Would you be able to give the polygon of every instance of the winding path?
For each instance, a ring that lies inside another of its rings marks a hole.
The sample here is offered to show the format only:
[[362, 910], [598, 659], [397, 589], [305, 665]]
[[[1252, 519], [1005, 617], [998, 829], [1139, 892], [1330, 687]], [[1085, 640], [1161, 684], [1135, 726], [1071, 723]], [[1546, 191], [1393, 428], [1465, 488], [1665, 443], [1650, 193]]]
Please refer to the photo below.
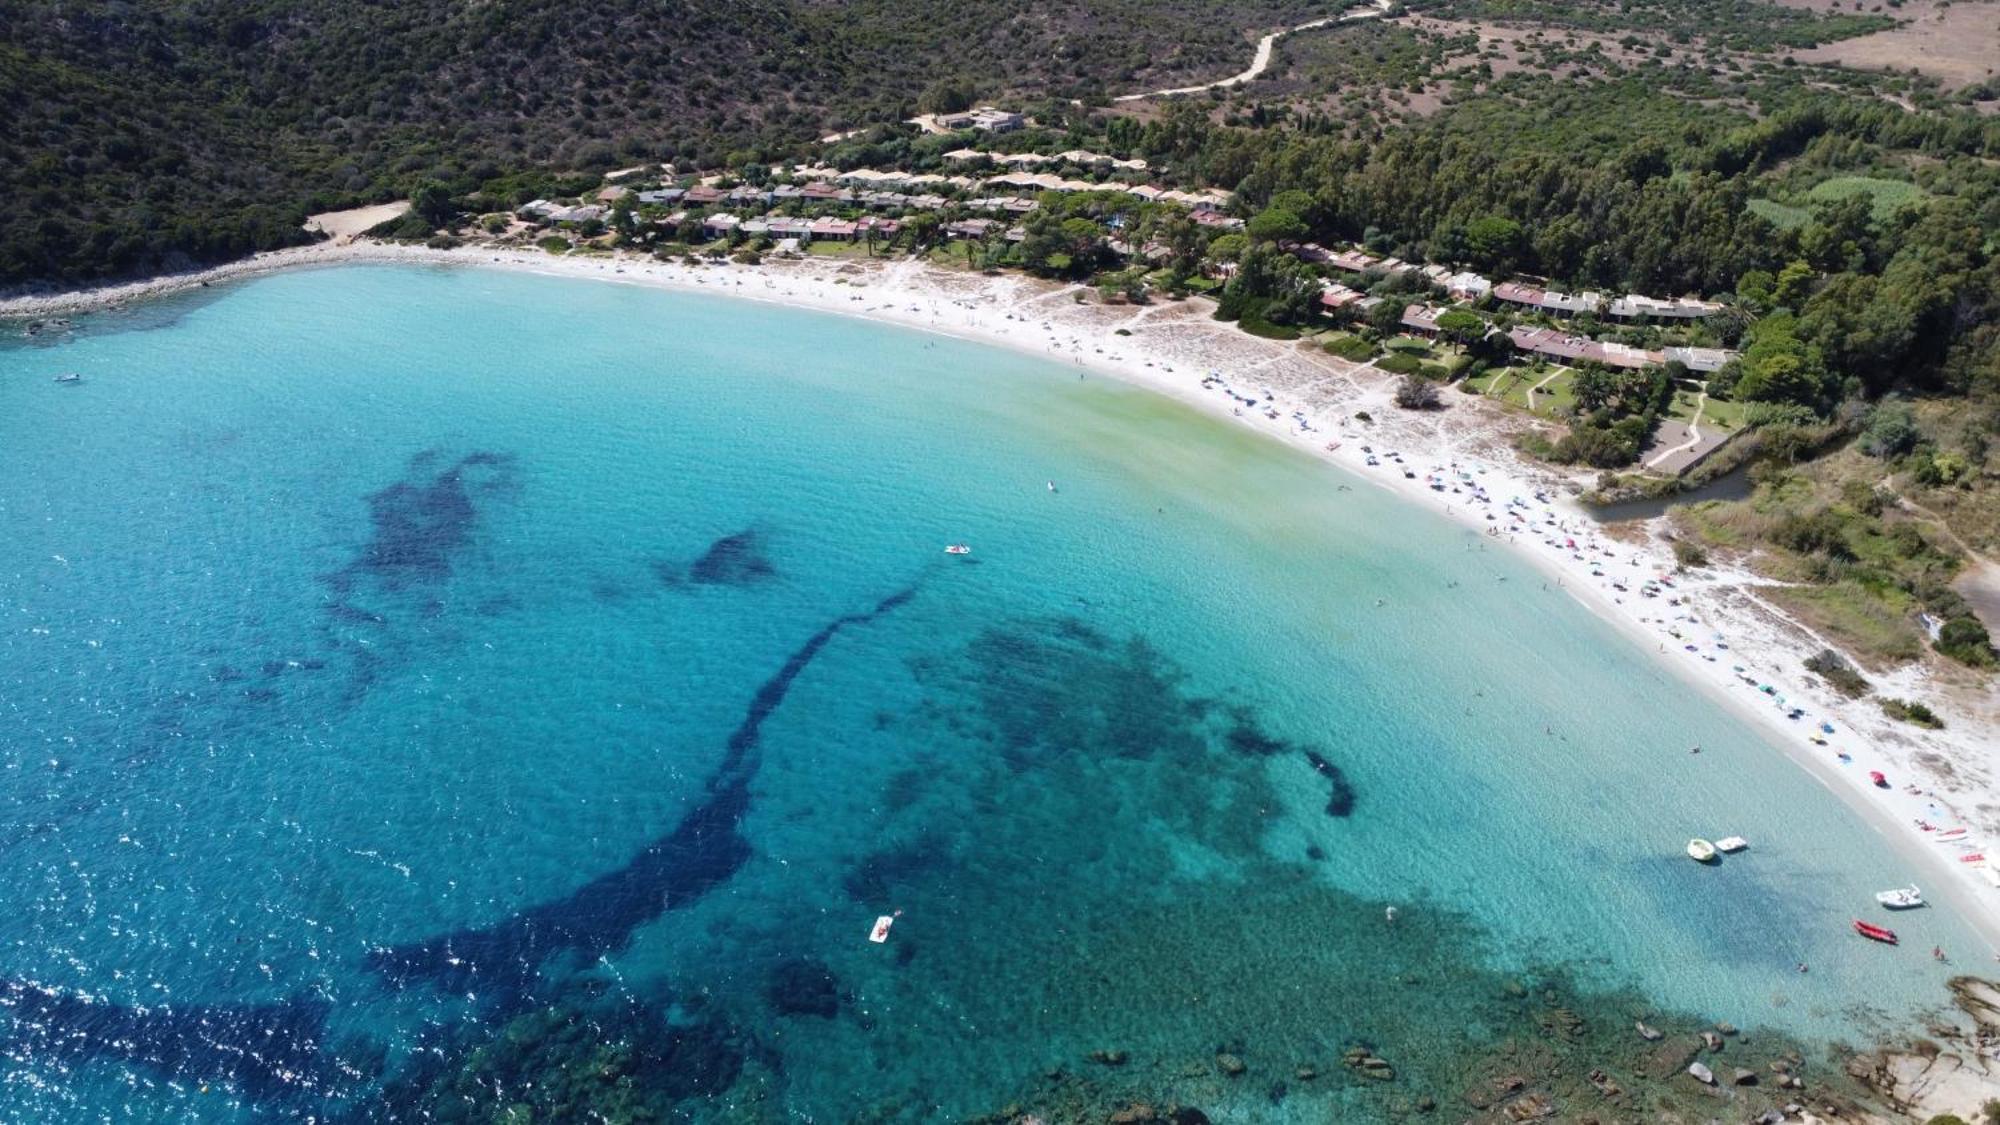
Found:
[[1696, 409], [1687, 425], [1688, 437], [1686, 441], [1662, 451], [1645, 462], [1646, 468], [1655, 468], [1675, 455], [1694, 448], [1701, 444], [1703, 438], [1699, 429], [1699, 424], [1706, 405], [1707, 395], [1705, 384], [1698, 397]]
[[1327, 17], [1268, 34], [1260, 39], [1249, 68], [1237, 75], [1202, 85], [1158, 90], [1115, 97], [1113, 102], [1124, 103], [1156, 97], [1196, 94], [1210, 89], [1231, 87], [1249, 82], [1261, 75], [1269, 66], [1276, 41], [1285, 35], [1340, 23], [1380, 17], [1388, 12], [1394, 0], [1374, 0], [1369, 6], [1335, 17]]

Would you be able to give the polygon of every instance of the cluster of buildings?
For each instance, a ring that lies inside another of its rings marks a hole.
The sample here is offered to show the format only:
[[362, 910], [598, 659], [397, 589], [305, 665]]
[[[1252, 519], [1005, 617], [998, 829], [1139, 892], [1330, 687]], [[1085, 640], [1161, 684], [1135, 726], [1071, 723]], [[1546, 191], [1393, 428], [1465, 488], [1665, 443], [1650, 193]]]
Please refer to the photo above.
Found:
[[[747, 238], [767, 237], [780, 242], [788, 240], [802, 242], [818, 240], [849, 241], [868, 238], [871, 234], [886, 239], [895, 237], [901, 230], [901, 222], [895, 219], [870, 216], [849, 220], [826, 216], [811, 218], [776, 216], [742, 218], [726, 212], [716, 212], [702, 219], [703, 234], [711, 238], [722, 238], [738, 233]], [[679, 222], [687, 217], [684, 213], [669, 217], [669, 221]]]
[[1569, 293], [1509, 281], [1493, 288], [1493, 296], [1499, 300], [1559, 316], [1572, 316], [1582, 314], [1607, 315], [1620, 319], [1653, 319], [1696, 320], [1722, 312], [1724, 305], [1689, 298], [1659, 299], [1631, 293], [1608, 301], [1603, 295], [1595, 292]]
[[998, 109], [991, 106], [984, 106], [961, 112], [936, 114], [931, 118], [937, 126], [945, 130], [975, 129], [997, 134], [1009, 132], [1023, 128], [1028, 121], [1023, 114], [1013, 111]]
[[1148, 162], [1141, 158], [1121, 159], [1087, 150], [1074, 149], [1051, 155], [1028, 152], [1016, 153], [997, 153], [968, 148], [956, 149], [943, 155], [946, 160], [955, 163], [970, 163], [984, 159], [996, 164], [1018, 167], [1030, 167], [1045, 164], [1069, 164], [1138, 171], [1147, 170]]
[[[1460, 302], [1487, 297], [1556, 317], [1606, 313], [1615, 318], [1692, 321], [1723, 311], [1724, 305], [1687, 298], [1664, 300], [1631, 293], [1608, 301], [1595, 291], [1572, 294], [1518, 282], [1494, 282], [1478, 273], [1372, 255], [1357, 249], [1333, 250], [1310, 243], [1288, 247], [1298, 257], [1347, 274], [1418, 272]], [[1695, 372], [1715, 372], [1737, 354], [1727, 349], [1695, 347], [1641, 348], [1546, 327], [1518, 325], [1507, 333], [1516, 350], [1566, 363], [1591, 362], [1615, 368], [1635, 369], [1676, 361]], [[1325, 284], [1318, 303], [1327, 311], [1366, 311], [1382, 301], [1339, 281]], [[1402, 328], [1427, 336], [1437, 334], [1436, 320], [1448, 308], [1429, 305], [1411, 305], [1400, 318]]]
[[537, 199], [517, 209], [517, 213], [529, 215], [551, 222], [562, 222], [581, 223], [592, 221], [601, 221], [608, 213], [608, 207], [594, 204], [582, 205], [567, 205], [544, 199]]
[[[1709, 373], [1719, 369], [1738, 353], [1726, 349], [1697, 347], [1672, 347], [1649, 349], [1569, 333], [1557, 328], [1521, 324], [1508, 330], [1507, 334], [1515, 350], [1568, 364], [1587, 362], [1620, 369], [1640, 369], [1675, 361], [1694, 372]], [[1437, 320], [1448, 308], [1413, 304], [1405, 310], [1400, 321], [1402, 327], [1419, 335], [1432, 336], [1438, 332]]]
[[[698, 218], [706, 237], [768, 237], [776, 241], [847, 240], [895, 236], [904, 226], [895, 216], [916, 212], [951, 212], [958, 220], [942, 228], [948, 237], [986, 239], [997, 231], [1015, 242], [1026, 236], [1018, 221], [1038, 208], [1038, 199], [1020, 194], [973, 194], [998, 188], [1047, 192], [1121, 192], [1140, 200], [1184, 206], [1195, 223], [1217, 230], [1241, 229], [1243, 221], [1223, 213], [1230, 194], [1215, 190], [1192, 192], [1140, 184], [1065, 179], [1048, 173], [1012, 172], [987, 178], [862, 168], [843, 171], [823, 165], [797, 164], [781, 172], [791, 182], [724, 186], [722, 176], [710, 176], [689, 186], [670, 184], [638, 190], [616, 183], [599, 190], [595, 202], [572, 206], [539, 199], [517, 210], [523, 215], [559, 224], [606, 220], [611, 205], [627, 199], [650, 208], [674, 208], [657, 221], [674, 226]], [[1081, 149], [1048, 157], [1023, 153], [1032, 159], [1001, 158], [1017, 164], [1050, 161], [1111, 164], [1144, 169], [1145, 161], [1120, 161]], [[851, 215], [858, 210], [887, 214], [856, 218], [828, 217], [796, 218], [763, 212], [796, 211], [817, 205]], [[989, 155], [963, 148], [954, 157]], [[963, 217], [968, 211], [998, 218]]]

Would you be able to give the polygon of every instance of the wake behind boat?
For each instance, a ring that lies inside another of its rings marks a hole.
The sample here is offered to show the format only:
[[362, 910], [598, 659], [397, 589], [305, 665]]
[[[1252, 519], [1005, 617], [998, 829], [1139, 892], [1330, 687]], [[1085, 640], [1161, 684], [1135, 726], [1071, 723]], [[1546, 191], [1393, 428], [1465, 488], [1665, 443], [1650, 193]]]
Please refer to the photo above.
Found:
[[1875, 896], [1876, 902], [1891, 910], [1909, 909], [1923, 906], [1924, 902], [1919, 888], [1913, 884], [1908, 887], [1878, 892]]

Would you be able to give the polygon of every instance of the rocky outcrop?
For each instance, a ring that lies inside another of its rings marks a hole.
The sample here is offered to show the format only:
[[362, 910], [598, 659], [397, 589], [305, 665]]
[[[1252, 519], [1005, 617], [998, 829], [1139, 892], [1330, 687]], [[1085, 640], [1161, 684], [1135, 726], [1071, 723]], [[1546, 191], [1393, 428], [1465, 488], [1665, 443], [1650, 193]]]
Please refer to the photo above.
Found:
[[1349, 1049], [1343, 1056], [1343, 1065], [1355, 1073], [1367, 1079], [1378, 1081], [1393, 1081], [1396, 1076], [1393, 1066], [1386, 1060], [1374, 1054], [1367, 1048], [1358, 1046]]

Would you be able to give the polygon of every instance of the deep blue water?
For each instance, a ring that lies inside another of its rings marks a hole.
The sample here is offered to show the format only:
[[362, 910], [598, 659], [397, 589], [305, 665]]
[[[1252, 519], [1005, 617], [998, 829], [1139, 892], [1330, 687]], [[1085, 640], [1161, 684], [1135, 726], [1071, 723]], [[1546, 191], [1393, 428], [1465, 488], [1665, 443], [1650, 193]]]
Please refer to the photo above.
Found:
[[[1944, 909], [1902, 918], [1903, 950], [1866, 946], [1845, 930], [1873, 890], [1908, 880], [1855, 817], [1771, 748], [1480, 538], [1178, 405], [1018, 355], [852, 320], [620, 286], [470, 270], [355, 268], [288, 274], [98, 322], [60, 344], [0, 346], [0, 766], [0, 997], [12, 1010], [0, 1119], [147, 1120], [326, 1117], [494, 1120], [493, 1106], [620, 1097], [696, 1120], [938, 1120], [1022, 1105], [1096, 1049], [1128, 1052], [1116, 1080], [1176, 1094], [1225, 1121], [1374, 1115], [1364, 1091], [1263, 1081], [1365, 1041], [1435, 1081], [1507, 1026], [1498, 982], [1556, 972], [1620, 1011], [1680, 1010], [1820, 1041], [1856, 1037], [1941, 1003], [1946, 972], [1916, 951], [1974, 944]], [[1739, 833], [1756, 846], [1712, 870], [1681, 857], [1686, 838]], [[1219, 1049], [1246, 1059], [1253, 1082], [1204, 1071]], [[890, 942], [865, 940], [875, 915], [899, 910]]]

